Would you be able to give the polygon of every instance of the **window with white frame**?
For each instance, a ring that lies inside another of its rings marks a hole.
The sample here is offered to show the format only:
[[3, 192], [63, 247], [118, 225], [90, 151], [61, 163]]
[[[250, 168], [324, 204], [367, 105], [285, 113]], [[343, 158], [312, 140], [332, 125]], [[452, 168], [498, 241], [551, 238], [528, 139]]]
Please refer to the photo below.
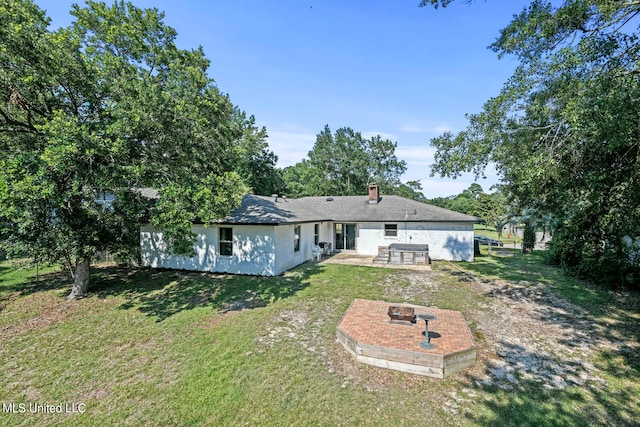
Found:
[[397, 237], [398, 228], [397, 224], [385, 224], [384, 228], [385, 232], [385, 237]]
[[314, 244], [317, 246], [319, 243], [319, 232], [320, 226], [319, 224], [315, 224], [314, 227]]
[[220, 227], [219, 232], [220, 230], [219, 243], [219, 254], [225, 256], [229, 256], [233, 255], [233, 229], [230, 227]]
[[294, 226], [294, 252], [299, 252], [300, 250], [300, 240], [301, 232], [301, 228], [298, 224], [298, 226]]

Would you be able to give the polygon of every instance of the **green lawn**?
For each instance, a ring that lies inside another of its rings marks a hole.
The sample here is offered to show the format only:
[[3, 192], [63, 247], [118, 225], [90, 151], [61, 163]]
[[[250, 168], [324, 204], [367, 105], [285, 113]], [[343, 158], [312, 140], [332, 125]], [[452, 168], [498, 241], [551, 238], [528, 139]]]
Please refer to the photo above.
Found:
[[[4, 404], [83, 404], [84, 413], [28, 413], [2, 413], [0, 425], [397, 425], [633, 425], [640, 417], [640, 363], [636, 354], [599, 350], [590, 362], [597, 366], [606, 382], [605, 388], [573, 387], [551, 391], [532, 381], [512, 390], [479, 385], [473, 377], [483, 373], [489, 349], [473, 315], [483, 308], [490, 297], [477, 290], [468, 273], [481, 280], [536, 281], [585, 308], [599, 322], [610, 325], [611, 332], [635, 345], [640, 339], [639, 297], [583, 286], [542, 263], [539, 254], [526, 257], [514, 252], [514, 256], [479, 257], [476, 263], [434, 263], [434, 271], [425, 277], [437, 281], [437, 286], [415, 285], [402, 270], [308, 263], [274, 279], [112, 267], [94, 268], [90, 296], [77, 301], [65, 301], [70, 287], [65, 274], [51, 271], [35, 283], [33, 271], [5, 262], [0, 264], [0, 402]], [[477, 338], [481, 356], [476, 367], [441, 381], [358, 364], [335, 340], [335, 327], [354, 297], [431, 305], [462, 311]], [[451, 406], [452, 397], [464, 394], [464, 398]]]
[[521, 241], [523, 240], [519, 237], [504, 230], [500, 237], [499, 237], [498, 233], [495, 228], [481, 224], [474, 224], [474, 233], [478, 235], [482, 235], [490, 238], [500, 240], [504, 243], [505, 247], [512, 248], [520, 248]]

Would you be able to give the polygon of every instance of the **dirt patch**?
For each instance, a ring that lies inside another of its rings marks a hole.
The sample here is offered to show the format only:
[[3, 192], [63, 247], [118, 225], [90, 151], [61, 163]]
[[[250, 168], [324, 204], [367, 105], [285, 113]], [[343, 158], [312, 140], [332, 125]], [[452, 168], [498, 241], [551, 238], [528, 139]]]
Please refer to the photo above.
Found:
[[0, 339], [25, 333], [34, 330], [38, 330], [47, 328], [54, 324], [60, 323], [74, 314], [79, 306], [79, 301], [67, 301], [49, 293], [37, 293], [26, 297], [13, 299], [4, 306], [2, 313], [2, 317], [10, 322], [0, 326]]
[[[333, 327], [335, 323], [332, 319], [337, 318], [334, 307], [339, 304], [322, 305], [323, 311], [321, 316], [314, 316], [314, 306], [307, 309], [288, 310], [281, 312], [273, 321], [266, 325], [263, 331], [257, 338], [258, 346], [258, 352], [264, 352], [268, 349], [280, 344], [293, 344], [315, 359], [326, 368], [327, 373], [339, 375], [342, 382], [341, 387], [345, 388], [352, 384], [361, 384], [370, 391], [377, 390], [382, 390], [387, 387], [389, 375], [398, 374], [393, 371], [372, 369], [373, 375], [363, 378], [363, 373], [368, 367], [357, 362], [336, 340]], [[331, 330], [329, 335], [325, 332], [328, 326]], [[331, 321], [331, 325], [326, 324]]]
[[385, 291], [385, 299], [389, 299], [405, 301], [421, 301], [423, 305], [431, 305], [435, 303], [435, 295], [441, 285], [437, 278], [441, 276], [441, 273], [430, 271], [424, 271], [420, 272], [416, 271], [406, 270], [387, 277], [383, 283]]
[[303, 338], [305, 326], [309, 320], [309, 315], [306, 311], [300, 310], [288, 310], [280, 313], [277, 317], [274, 322], [269, 325], [265, 333], [257, 338], [259, 344], [271, 347], [284, 340], [289, 339], [299, 340]]
[[322, 339], [321, 331], [330, 313], [324, 313], [328, 316], [316, 320], [312, 319], [311, 311], [301, 310], [287, 310], [280, 313], [275, 320], [267, 325], [264, 332], [257, 337], [258, 344], [258, 348], [271, 347], [283, 341], [294, 342], [303, 349], [309, 352], [325, 357], [327, 352]]
[[546, 389], [563, 389], [570, 385], [588, 385], [596, 387], [604, 384], [597, 371], [588, 361], [595, 348], [603, 344], [592, 322], [583, 310], [548, 290], [543, 284], [526, 282], [474, 281], [475, 287], [489, 297], [488, 303], [472, 314], [480, 330], [486, 339], [482, 349], [487, 368], [486, 373], [475, 380], [482, 386], [496, 385], [505, 389], [516, 387], [523, 380], [539, 382]]

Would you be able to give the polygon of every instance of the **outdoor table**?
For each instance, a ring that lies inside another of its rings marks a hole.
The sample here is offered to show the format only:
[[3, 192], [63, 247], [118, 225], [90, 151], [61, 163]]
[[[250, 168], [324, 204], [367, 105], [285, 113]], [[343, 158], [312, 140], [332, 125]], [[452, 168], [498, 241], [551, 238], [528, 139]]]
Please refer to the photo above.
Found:
[[426, 349], [431, 349], [435, 348], [435, 345], [431, 343], [430, 342], [429, 332], [428, 325], [429, 320], [436, 320], [436, 316], [428, 314], [419, 314], [418, 313], [417, 318], [425, 321], [425, 341], [421, 342], [419, 344], [421, 348]]

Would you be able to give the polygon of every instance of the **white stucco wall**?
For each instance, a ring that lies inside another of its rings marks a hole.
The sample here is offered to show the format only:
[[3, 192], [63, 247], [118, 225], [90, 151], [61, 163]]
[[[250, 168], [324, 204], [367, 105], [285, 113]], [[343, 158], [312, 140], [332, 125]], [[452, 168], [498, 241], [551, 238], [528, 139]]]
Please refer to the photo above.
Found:
[[[305, 224], [298, 224], [301, 228], [300, 245], [300, 251], [294, 252], [294, 225], [281, 225], [274, 227], [275, 237], [275, 271], [279, 274], [300, 264], [313, 258], [312, 247], [314, 243], [314, 223], [309, 223]], [[320, 241], [322, 241], [322, 225], [320, 231]]]
[[[140, 233], [142, 262], [144, 266], [163, 268], [271, 276], [279, 274], [313, 258], [312, 247], [314, 243], [314, 223], [300, 224], [301, 230], [300, 251], [294, 252], [294, 225], [267, 226], [255, 225], [233, 225], [233, 256], [219, 256], [219, 226], [210, 226], [194, 225], [193, 230], [197, 237], [194, 245], [195, 257], [185, 257], [167, 253], [162, 231], [149, 226], [142, 228]], [[405, 243], [428, 244], [430, 257], [435, 260], [473, 261], [473, 224], [457, 223], [398, 223], [398, 235], [394, 237], [384, 237], [384, 223], [358, 223], [356, 229], [356, 249], [359, 254], [376, 255], [378, 251], [378, 246], [387, 246], [393, 243]], [[320, 241], [331, 242], [335, 250], [333, 222], [322, 222], [320, 226]]]
[[194, 225], [193, 230], [197, 237], [194, 245], [195, 257], [185, 257], [167, 253], [162, 231], [149, 226], [141, 228], [140, 236], [141, 246], [142, 264], [149, 267], [179, 269], [240, 274], [262, 275], [269, 276], [278, 274], [275, 261], [276, 257], [274, 231], [274, 226], [235, 225], [231, 226], [233, 230], [233, 254], [229, 256], [219, 256], [219, 228], [215, 226]]
[[474, 232], [472, 223], [425, 223], [399, 222], [397, 237], [384, 237], [384, 223], [358, 223], [356, 233], [356, 249], [359, 254], [372, 255], [377, 255], [379, 246], [387, 246], [394, 243], [428, 244], [430, 258], [436, 260], [467, 261], [473, 261], [474, 257], [473, 248], [473, 240]]
[[275, 245], [275, 266], [276, 274], [280, 274], [285, 271], [303, 262], [300, 254], [296, 257], [294, 257], [294, 245], [293, 243], [294, 229], [293, 225], [283, 225], [274, 227]]

